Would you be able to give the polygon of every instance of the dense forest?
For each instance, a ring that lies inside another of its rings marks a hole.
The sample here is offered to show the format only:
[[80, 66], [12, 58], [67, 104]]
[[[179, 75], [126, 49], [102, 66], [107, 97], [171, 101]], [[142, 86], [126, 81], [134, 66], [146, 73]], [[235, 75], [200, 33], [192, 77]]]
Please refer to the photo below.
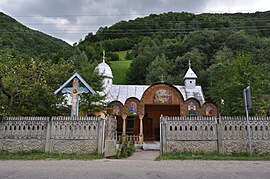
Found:
[[1, 12], [0, 13], [0, 49], [7, 51], [13, 52], [15, 51], [28, 56], [34, 56], [39, 57], [43, 56], [52, 57], [58, 53], [62, 48], [71, 48], [69, 44], [59, 39], [50, 36], [41, 32], [33, 30], [19, 23], [14, 19], [8, 16]]
[[[206, 14], [174, 13], [170, 12], [158, 15], [153, 14], [146, 17], [128, 21], [121, 21], [110, 27], [100, 27], [96, 34], [90, 33], [83, 40], [71, 47], [57, 41], [58, 48], [36, 49], [28, 50], [20, 46], [16, 39], [24, 38], [22, 33], [15, 33], [15, 39], [3, 40], [3, 34], [0, 34], [0, 45], [1, 49], [0, 64], [9, 69], [19, 59], [23, 58], [21, 64], [28, 63], [33, 69], [31, 58], [20, 56], [24, 53], [35, 59], [34, 63], [44, 63], [44, 68], [49, 65], [56, 68], [43, 70], [47, 72], [46, 80], [50, 81], [47, 87], [54, 88], [62, 82], [64, 77], [75, 71], [80, 71], [89, 79], [94, 80], [92, 73], [97, 61], [101, 60], [102, 50], [108, 51], [108, 60], [117, 60], [118, 58], [115, 52], [128, 50], [126, 58], [133, 61], [126, 75], [126, 83], [131, 84], [151, 84], [159, 81], [160, 74], [165, 75], [165, 81], [172, 84], [183, 84], [183, 77], [188, 67], [188, 61], [191, 60], [193, 70], [198, 74], [198, 84], [202, 86], [204, 91], [206, 100], [216, 102], [219, 106], [221, 115], [244, 115], [242, 91], [247, 85], [251, 85], [253, 97], [253, 104], [252, 115], [270, 115], [270, 11], [267, 12], [224, 14]], [[13, 89], [16, 72], [5, 71], [1, 66], [0, 74], [6, 77], [0, 80], [2, 113], [11, 111], [9, 103], [3, 89]], [[12, 91], [16, 105], [26, 104], [23, 100], [19, 100], [19, 87], [24, 85], [20, 84]], [[24, 112], [21, 108], [16, 111], [18, 115], [25, 115], [32, 114], [31, 111]], [[10, 49], [14, 49], [18, 53], [10, 58]], [[41, 105], [46, 106], [56, 104], [55, 100]], [[24, 45], [27, 46], [29, 40], [23, 39]], [[13, 63], [7, 64], [7, 57]], [[54, 98], [44, 96], [44, 100]], [[26, 77], [19, 76], [21, 80]], [[19, 30], [14, 27], [14, 32]], [[47, 46], [52, 39], [47, 41]], [[43, 54], [54, 54], [52, 55], [41, 55]], [[0, 21], [4, 21], [1, 16]]]

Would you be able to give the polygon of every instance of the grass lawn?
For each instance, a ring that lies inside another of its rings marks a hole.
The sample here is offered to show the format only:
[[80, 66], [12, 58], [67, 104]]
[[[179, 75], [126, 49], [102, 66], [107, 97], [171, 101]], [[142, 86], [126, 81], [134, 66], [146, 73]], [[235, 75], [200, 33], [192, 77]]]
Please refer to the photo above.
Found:
[[126, 60], [126, 55], [129, 50], [124, 51], [114, 52], [114, 53], [118, 54], [119, 58], [119, 60]]
[[99, 155], [95, 154], [64, 154], [48, 153], [40, 151], [28, 151], [30, 152], [23, 151], [12, 153], [4, 151], [0, 151], [0, 160], [36, 160], [53, 159], [57, 159], [80, 160], [90, 160], [99, 159], [101, 158]]
[[170, 153], [166, 153], [162, 154], [155, 159], [158, 160], [235, 160], [252, 161], [261, 160], [270, 161], [270, 155], [262, 155], [256, 154], [250, 155], [246, 153], [225, 154], [211, 153], [200, 153], [182, 152], [174, 152]]
[[126, 73], [128, 69], [129, 68], [132, 61], [130, 60], [122, 60], [124, 61], [120, 60], [122, 61], [110, 61], [109, 64], [112, 70], [114, 78], [113, 80], [113, 84], [126, 84]]

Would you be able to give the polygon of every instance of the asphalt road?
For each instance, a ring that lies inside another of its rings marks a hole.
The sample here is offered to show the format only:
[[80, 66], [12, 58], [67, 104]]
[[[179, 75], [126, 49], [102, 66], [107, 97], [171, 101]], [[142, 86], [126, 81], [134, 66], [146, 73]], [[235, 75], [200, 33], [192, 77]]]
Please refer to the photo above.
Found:
[[74, 178], [78, 179], [83, 178], [90, 178], [119, 179], [136, 178], [136, 179], [143, 178], [141, 179], [149, 178], [153, 179], [160, 178], [181, 178], [185, 179], [194, 178], [214, 178], [212, 179], [221, 178], [239, 178], [248, 179], [261, 178], [270, 179], [270, 162], [256, 161], [202, 161], [198, 160], [180, 161], [162, 161], [140, 160], [115, 160], [103, 159], [101, 160], [89, 161], [67, 160], [50, 160], [28, 161], [14, 161], [10, 160], [4, 161], [0, 161], [0, 178], [17, 178], [21, 179], [30, 178], [64, 178], [62, 179]]

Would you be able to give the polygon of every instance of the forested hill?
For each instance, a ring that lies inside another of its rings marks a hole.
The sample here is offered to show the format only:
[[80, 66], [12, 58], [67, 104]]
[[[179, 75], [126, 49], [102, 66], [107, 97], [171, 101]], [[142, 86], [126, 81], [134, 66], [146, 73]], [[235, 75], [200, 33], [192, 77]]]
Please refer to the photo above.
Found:
[[81, 43], [81, 45], [98, 42], [108, 51], [127, 50], [133, 47], [133, 45], [141, 41], [142, 37], [148, 36], [162, 38], [173, 38], [177, 36], [184, 37], [185, 35], [198, 30], [202, 30], [206, 29], [211, 30], [226, 31], [239, 30], [243, 30], [250, 34], [254, 34], [270, 37], [270, 11], [265, 12], [247, 13], [223, 14], [195, 14], [183, 12], [181, 13], [173, 13], [171, 12], [157, 15], [153, 14], [146, 17], [128, 21], [121, 21], [109, 27], [100, 27], [96, 34], [89, 33]]
[[222, 115], [244, 115], [242, 90], [250, 83], [252, 88], [254, 101], [253, 115], [270, 115], [270, 11], [266, 12], [225, 14], [207, 14], [177, 13], [166, 13], [158, 15], [150, 15], [146, 17], [128, 21], [121, 21], [110, 27], [101, 27], [96, 34], [89, 33], [82, 42], [77, 45], [90, 59], [96, 54], [101, 54], [101, 49], [111, 52], [128, 50], [126, 59], [132, 60], [130, 67], [126, 74], [126, 83], [131, 84], [152, 84], [160, 81], [159, 76], [163, 74], [167, 83], [183, 85], [183, 77], [187, 70], [188, 66], [188, 61], [191, 60], [192, 68], [198, 76], [197, 84], [203, 87], [206, 100], [216, 102], [219, 106]]
[[38, 31], [33, 30], [25, 26], [18, 22], [14, 19], [8, 16], [1, 12], [0, 13], [0, 49], [7, 51], [16, 51], [22, 54], [25, 54], [29, 56], [34, 56], [38, 57], [42, 55], [45, 56], [50, 56], [56, 53], [61, 49], [65, 47], [69, 48], [70, 45], [63, 41]]

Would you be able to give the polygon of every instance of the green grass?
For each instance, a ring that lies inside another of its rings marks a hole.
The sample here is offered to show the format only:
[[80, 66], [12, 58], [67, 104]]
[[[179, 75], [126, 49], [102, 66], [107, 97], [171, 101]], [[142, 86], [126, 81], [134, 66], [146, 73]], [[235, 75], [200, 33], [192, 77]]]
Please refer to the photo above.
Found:
[[269, 161], [270, 159], [270, 155], [256, 154], [250, 155], [247, 153], [238, 153], [228, 154], [210, 153], [200, 153], [182, 152], [173, 152], [171, 153], [166, 153], [162, 154], [155, 159], [158, 160], [234, 160], [253, 161], [262, 160]]
[[98, 155], [96, 154], [66, 154], [48, 153], [40, 151], [22, 151], [13, 153], [5, 151], [0, 151], [0, 160], [37, 160], [52, 159], [63, 160], [61, 159], [78, 160], [91, 160], [98, 159], [102, 158]]
[[132, 61], [130, 60], [125, 60], [123, 61], [110, 61], [109, 64], [112, 70], [114, 78], [113, 81], [114, 84], [126, 84], [126, 73], [128, 69], [129, 68]]
[[124, 51], [114, 52], [114, 53], [118, 54], [119, 58], [119, 60], [126, 60], [126, 55], [129, 50]]

